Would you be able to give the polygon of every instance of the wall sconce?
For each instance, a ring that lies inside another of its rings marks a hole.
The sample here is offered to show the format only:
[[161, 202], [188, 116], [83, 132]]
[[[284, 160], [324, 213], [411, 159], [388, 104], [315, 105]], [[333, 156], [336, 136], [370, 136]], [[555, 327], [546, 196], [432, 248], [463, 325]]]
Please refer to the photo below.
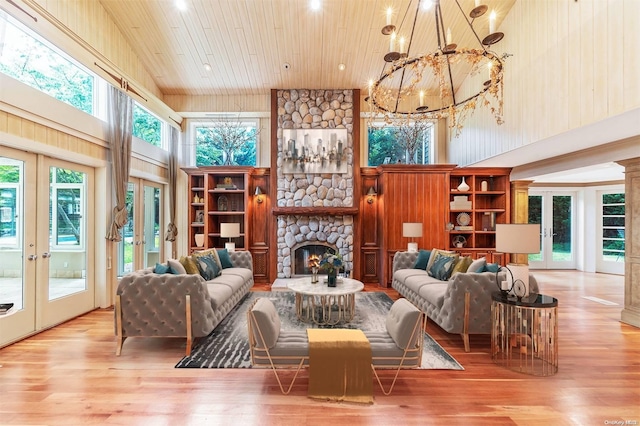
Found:
[[264, 195], [260, 187], [258, 186], [257, 185], [254, 194], [255, 198], [256, 196], [256, 202], [259, 204], [263, 203], [264, 199]]
[[374, 197], [378, 195], [377, 194], [373, 186], [371, 187], [370, 187], [366, 195], [367, 195], [367, 203], [369, 204], [373, 204], [374, 202]]

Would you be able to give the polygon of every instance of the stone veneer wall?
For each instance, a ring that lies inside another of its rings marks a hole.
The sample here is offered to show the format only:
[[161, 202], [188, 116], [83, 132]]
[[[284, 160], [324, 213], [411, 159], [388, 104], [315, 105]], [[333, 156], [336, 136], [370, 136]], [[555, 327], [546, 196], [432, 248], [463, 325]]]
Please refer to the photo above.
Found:
[[[277, 183], [276, 206], [281, 207], [316, 207], [320, 208], [337, 207], [352, 207], [354, 203], [354, 187], [353, 164], [354, 152], [353, 129], [353, 90], [325, 90], [293, 89], [277, 91], [277, 160], [276, 169]], [[353, 248], [353, 216], [349, 215], [342, 216], [302, 214], [277, 216], [277, 277], [282, 278], [291, 277], [292, 249], [305, 242], [321, 241], [334, 245], [344, 259], [346, 269], [352, 270]], [[343, 174], [327, 174], [283, 173], [284, 142], [283, 137], [283, 129], [347, 129], [347, 142], [344, 150], [347, 172]]]

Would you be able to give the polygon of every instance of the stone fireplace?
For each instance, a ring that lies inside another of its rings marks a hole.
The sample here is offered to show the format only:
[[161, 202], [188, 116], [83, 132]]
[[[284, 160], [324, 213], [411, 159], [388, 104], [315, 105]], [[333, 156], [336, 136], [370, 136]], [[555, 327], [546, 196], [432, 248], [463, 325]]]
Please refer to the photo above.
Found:
[[[354, 232], [354, 215], [343, 213], [354, 206], [354, 191], [353, 90], [293, 90], [278, 90], [276, 94], [277, 108], [276, 184], [277, 188], [275, 215], [277, 230], [277, 278], [285, 278], [305, 274], [304, 248], [298, 255], [303, 257], [296, 262], [296, 251], [308, 246], [330, 247], [340, 254], [345, 264], [344, 269], [350, 272], [353, 268]], [[306, 139], [304, 129], [325, 129], [333, 140], [332, 129], [336, 129], [340, 155], [346, 165], [336, 173], [329, 170], [311, 173], [311, 168], [285, 169], [286, 162], [290, 161], [292, 147], [300, 147], [300, 141], [292, 143], [284, 140], [285, 136], [296, 134], [298, 138]], [[332, 215], [331, 209], [343, 211]]]

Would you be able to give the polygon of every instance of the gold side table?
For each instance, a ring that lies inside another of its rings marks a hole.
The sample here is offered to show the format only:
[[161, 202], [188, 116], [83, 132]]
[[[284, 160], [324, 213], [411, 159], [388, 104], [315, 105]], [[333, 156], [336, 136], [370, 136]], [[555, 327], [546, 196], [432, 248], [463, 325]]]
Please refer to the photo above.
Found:
[[491, 314], [492, 318], [492, 332], [491, 336], [492, 360], [497, 364], [515, 371], [538, 376], [547, 376], [556, 374], [558, 369], [558, 322], [557, 313], [558, 299], [540, 294], [531, 294], [527, 297], [519, 298], [500, 292], [494, 292], [492, 296]]

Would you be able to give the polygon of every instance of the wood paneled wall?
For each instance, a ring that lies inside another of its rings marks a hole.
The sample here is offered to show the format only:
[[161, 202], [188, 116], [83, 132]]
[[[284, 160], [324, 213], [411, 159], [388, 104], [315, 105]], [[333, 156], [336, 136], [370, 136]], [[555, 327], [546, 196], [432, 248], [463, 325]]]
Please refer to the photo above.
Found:
[[415, 239], [419, 248], [436, 248], [445, 249], [447, 245], [445, 227], [448, 220], [449, 186], [449, 173], [456, 166], [452, 165], [431, 165], [427, 166], [397, 165], [385, 165], [377, 167], [380, 173], [378, 197], [379, 208], [381, 212], [381, 241], [382, 283], [389, 284], [391, 278], [392, 264], [393, 257], [396, 251], [406, 250], [409, 239], [403, 236], [403, 222], [421, 222], [423, 226], [423, 237]]
[[[640, 38], [637, 33], [640, 0], [605, 0], [546, 0], [542, 1], [517, 1], [499, 28], [506, 36], [501, 42], [491, 47], [499, 54], [513, 54], [505, 62], [504, 125], [498, 126], [489, 112], [481, 108], [468, 118], [460, 138], [452, 140], [448, 147], [448, 162], [465, 165], [581, 127], [640, 107], [640, 54]], [[475, 81], [470, 77], [469, 85], [461, 90], [460, 98], [466, 97]]]
[[[258, 283], [270, 283], [270, 272], [272, 268], [269, 259], [271, 230], [274, 225], [273, 217], [271, 214], [271, 200], [276, 196], [272, 192], [270, 186], [270, 170], [267, 168], [257, 168], [252, 171], [249, 191], [249, 219], [250, 223], [249, 248], [253, 256], [254, 270], [254, 280]], [[264, 195], [262, 197], [263, 203], [258, 203], [255, 195], [256, 186], [260, 188]], [[277, 248], [272, 247], [273, 251]]]

